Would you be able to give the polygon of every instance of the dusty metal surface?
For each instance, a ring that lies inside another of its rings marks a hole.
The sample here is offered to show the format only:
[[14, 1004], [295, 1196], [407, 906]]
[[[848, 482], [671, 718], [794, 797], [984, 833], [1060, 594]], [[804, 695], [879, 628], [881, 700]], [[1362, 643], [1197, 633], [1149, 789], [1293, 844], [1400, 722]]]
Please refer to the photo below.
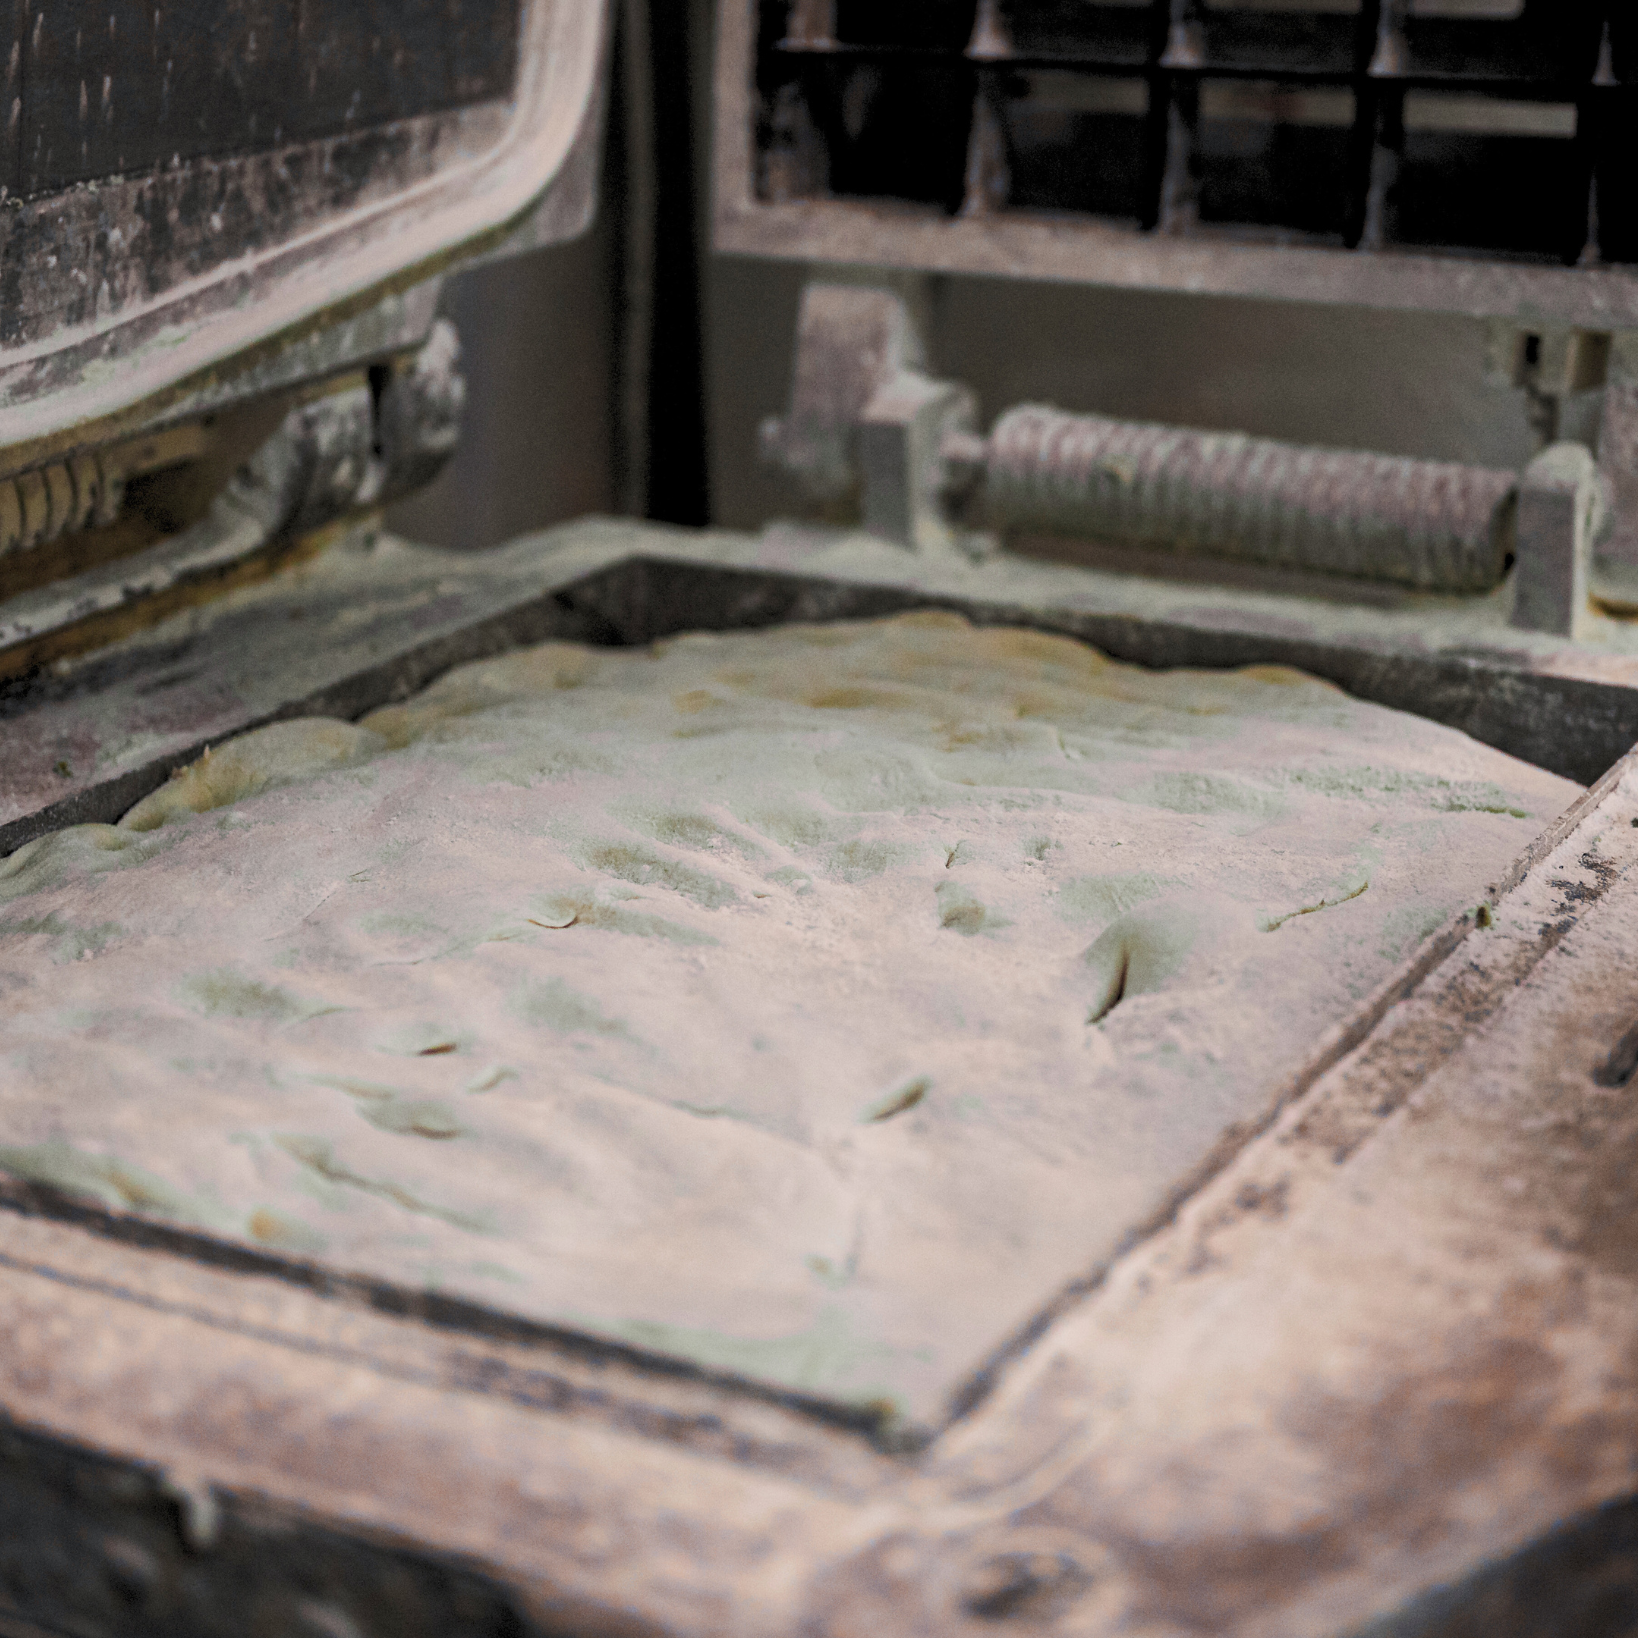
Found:
[[[517, 0], [408, 0], [394, 8], [391, 44], [382, 39], [383, 20], [367, 3], [308, 5], [241, 4], [225, 11], [201, 0], [159, 8], [114, 6], [98, 28], [66, 8], [27, 3], [0, 25], [0, 52], [18, 59], [11, 88], [18, 100], [4, 155], [7, 193], [27, 198], [61, 191], [67, 186], [227, 153], [258, 151], [391, 124], [395, 119], [510, 96], [517, 72]], [[166, 65], [162, 77], [144, 71], [151, 62]], [[80, 98], [81, 83], [98, 93]]]
[[[1063, 1294], [995, 1361], [957, 1422], [925, 1449], [880, 1451], [862, 1433], [733, 1384], [451, 1304], [21, 1189], [0, 1202], [0, 1495], [10, 1520], [0, 1552], [0, 1615], [72, 1633], [453, 1632], [831, 1635], [1027, 1632], [1091, 1635], [1551, 1634], [1582, 1638], [1622, 1631], [1638, 1613], [1626, 1560], [1638, 1473], [1638, 1306], [1630, 1048], [1638, 1002], [1638, 770], [1621, 763], [1478, 904], [1452, 921], [1312, 1051], [1264, 1130], [1235, 1132], [1119, 1257]], [[268, 694], [275, 659], [322, 709], [352, 714], [473, 653], [558, 630], [628, 640], [690, 625], [757, 623], [939, 601], [1094, 637], [1102, 630], [1224, 662], [1204, 627], [1130, 620], [1094, 575], [1000, 562], [892, 579], [892, 549], [842, 541], [817, 550], [788, 535], [751, 540], [590, 525], [475, 566], [349, 554], [121, 649], [12, 710], [4, 729], [25, 773], [78, 721], [89, 766], [118, 744], [137, 775], [205, 739], [298, 704]], [[321, 634], [348, 580], [382, 587], [380, 618], [327, 654]], [[1552, 648], [1529, 638], [1515, 686], [1552, 686]], [[91, 806], [110, 798], [95, 774], [76, 780]], [[149, 762], [130, 744], [145, 710]], [[13, 815], [43, 792], [13, 785]]]
[[[7, 479], [0, 483], [0, 674], [16, 675], [263, 572], [317, 530], [430, 482], [455, 446], [462, 390], [445, 327], [435, 327], [441, 268], [462, 253], [489, 259], [569, 238], [588, 223], [595, 200], [605, 97], [606, 6], [564, 7], [555, 0], [445, 0], [380, 16], [364, 0], [357, 7], [240, 9], [209, 22], [190, 9], [111, 8], [104, 31], [27, 6], [17, 13], [12, 134], [0, 144], [0, 197], [8, 202], [0, 259], [13, 270], [0, 307], [0, 433]], [[225, 411], [233, 418], [226, 461], [199, 463], [168, 492], [198, 491], [185, 506], [146, 504], [121, 517], [124, 481], [207, 437]], [[221, 494], [210, 495], [255, 448], [258, 416], [274, 439]], [[339, 411], [349, 368], [358, 372], [351, 410]]]
[[[401, 291], [389, 291], [351, 315], [326, 315], [332, 322], [274, 338], [191, 382], [183, 389], [135, 412], [162, 426], [189, 423], [249, 402], [393, 359], [423, 346], [435, 321], [444, 280], [436, 276]], [[68, 438], [79, 443], [98, 436], [97, 427], [69, 433]]]
[[1596, 594], [1616, 608], [1638, 607], [1638, 382], [1618, 377], [1608, 386], [1603, 411], [1599, 445], [1599, 464], [1610, 489], [1611, 527], [1595, 549], [1593, 576]]
[[857, 502], [866, 528], [878, 537], [923, 550], [943, 550], [958, 542], [961, 533], [947, 503], [944, 445], [953, 436], [971, 436], [977, 411], [974, 394], [958, 384], [933, 379], [925, 370], [925, 336], [913, 298], [877, 285], [813, 282], [805, 289], [800, 313], [789, 411], [760, 428], [762, 458], [795, 476], [809, 495], [826, 504]]
[[8, 851], [47, 828], [114, 817], [211, 744], [259, 723], [309, 714], [353, 716], [414, 691], [450, 665], [547, 636], [595, 637], [601, 628], [558, 598], [565, 581], [544, 569], [538, 553], [528, 550], [469, 556], [380, 543], [366, 526], [317, 560], [288, 570], [273, 584], [241, 590], [79, 660], [63, 662], [13, 684], [0, 707], [0, 730], [8, 752], [0, 771], [0, 847]]
[[1519, 487], [1516, 536], [1518, 556], [1513, 621], [1516, 626], [1574, 636], [1582, 635], [1589, 622], [1589, 572], [1594, 553], [1593, 543], [1605, 530], [1612, 496], [1600, 479], [1597, 463], [1585, 446], [1556, 443], [1529, 465]]
[[1473, 600], [1405, 595], [1364, 605], [1280, 590], [1151, 577], [1152, 559], [1083, 571], [1005, 556], [971, 564], [950, 554], [941, 560], [835, 531], [777, 528], [736, 548], [732, 537], [706, 536], [698, 553], [685, 535], [662, 535], [664, 551], [628, 572], [604, 577], [583, 595], [627, 642], [688, 628], [850, 617], [928, 603], [959, 608], [982, 623], [1020, 623], [1079, 636], [1120, 659], [1151, 666], [1289, 664], [1326, 678], [1358, 695], [1454, 725], [1480, 740], [1570, 777], [1590, 782], [1638, 737], [1638, 633], [1628, 623], [1597, 619], [1581, 644], [1509, 627], [1510, 590]]
[[890, 290], [814, 283], [804, 289], [795, 345], [790, 406], [786, 416], [766, 422], [760, 430], [761, 455], [796, 476], [811, 495], [824, 502], [845, 499], [860, 485], [854, 433], [874, 397], [907, 372], [918, 372], [924, 364], [923, 339], [904, 301]]
[[[985, 1364], [948, 1427], [914, 1448], [775, 1392], [300, 1257], [264, 1254], [20, 1184], [0, 1188], [0, 1628], [82, 1635], [502, 1633], [937, 1638], [1001, 1632], [1142, 1638], [1608, 1634], [1638, 1625], [1630, 1546], [1638, 1529], [1638, 1262], [1632, 1065], [1638, 994], [1638, 768], [1622, 763], [1514, 868], [1312, 1047], [1109, 1261], [1088, 1266]], [[277, 717], [362, 714], [462, 661], [549, 636], [631, 643], [686, 629], [849, 617], [928, 605], [1075, 635], [1146, 665], [1290, 663], [1586, 780], [1638, 739], [1638, 633], [1593, 614], [1564, 637], [1515, 627], [1515, 586], [1464, 600], [1384, 593], [1373, 604], [899, 548], [848, 533], [773, 529], [757, 539], [591, 524], [468, 561], [358, 534], [286, 576], [10, 684], [0, 702], [0, 849], [75, 820], [112, 819], [211, 743]], [[596, 93], [567, 70], [519, 89], [539, 120], [532, 160], [498, 157], [521, 128], [490, 107], [330, 144], [378, 168], [315, 197], [332, 240], [310, 265], [268, 252], [228, 278], [201, 262], [116, 340], [53, 330], [0, 413], [0, 443], [38, 392], [110, 427], [140, 397], [148, 423], [238, 387], [210, 365], [254, 342], [251, 372], [329, 373], [278, 355], [273, 332], [500, 225], [528, 202], [521, 174], [554, 153], [563, 188], [523, 238], [572, 226], [588, 201]], [[996, 72], [959, 219], [856, 203], [752, 199], [749, 4], [726, 0], [719, 126], [719, 239], [729, 248], [808, 257], [1517, 315], [1611, 328], [1638, 323], [1638, 284], [1629, 273], [1170, 239], [1007, 211]], [[357, 389], [316, 459], [350, 505], [376, 452], [408, 482], [447, 444], [452, 395], [381, 401], [377, 421]], [[124, 231], [167, 187], [153, 176], [13, 215], [79, 249], [93, 210]], [[889, 324], [848, 382], [857, 419], [917, 362]], [[926, 404], [884, 401], [865, 460], [906, 472]], [[559, 67], [601, 44], [601, 7], [534, 0], [529, 26], [567, 29]], [[1179, 52], [1221, 50], [1244, 8], [1181, 6]], [[224, 202], [264, 198], [273, 162], [251, 153], [212, 179]], [[413, 300], [341, 345], [352, 357], [431, 319]], [[846, 20], [847, 1], [799, 7], [797, 34], [823, 45]], [[986, 7], [991, 57], [1007, 48], [1016, 8]], [[1394, 49], [1424, 50], [1418, 22], [1390, 7]], [[438, 170], [406, 219], [386, 195]], [[163, 357], [148, 343], [181, 314], [189, 337]], [[488, 154], [442, 170], [464, 139]]]
[[0, 479], [0, 558], [37, 550], [62, 536], [113, 523], [121, 512], [126, 484], [130, 478], [200, 457], [209, 445], [209, 430], [196, 425], [174, 428]]
[[[1058, 1559], [1065, 1568], [1018, 1583], [1014, 1609], [1036, 1604], [1046, 1630], [1298, 1633], [1355, 1630], [1402, 1601], [1411, 1607], [1385, 1630], [1430, 1630], [1412, 1584], [1459, 1582], [1474, 1565], [1632, 1489], [1638, 1425], [1631, 1368], [1633, 1263], [1624, 1238], [1631, 1105], [1597, 1078], [1638, 1003], [1631, 967], [1634, 789], [1613, 781], [1493, 908], [1374, 1031], [1120, 1267], [1081, 1312], [1066, 1315], [968, 1429], [950, 1436], [936, 1460], [950, 1485], [1011, 1480], [1003, 1527], [984, 1546]], [[882, 1546], [835, 1578], [836, 1600], [860, 1633], [896, 1598], [902, 1631], [967, 1631], [927, 1590], [960, 1575], [953, 1539], [936, 1551], [905, 1541], [899, 1565]], [[1058, 1415], [1060, 1442], [1035, 1470], [1007, 1464], [1005, 1404], [1022, 1423]], [[1523, 1626], [1502, 1598], [1491, 1631], [1574, 1630]], [[1624, 1631], [1595, 1607], [1580, 1631]], [[1561, 1609], [1573, 1611], [1585, 1589], [1566, 1576]]]
[[[961, 384], [933, 379], [926, 371], [920, 281], [856, 274], [847, 282], [811, 281], [804, 289], [798, 322], [789, 410], [761, 426], [762, 458], [796, 478], [810, 497], [828, 507], [854, 509], [869, 534], [921, 550], [963, 549], [981, 554], [995, 544], [977, 525], [1000, 532], [1074, 536], [1193, 556], [1246, 560], [1281, 570], [1393, 583], [1444, 593], [1488, 593], [1500, 582], [1516, 548], [1583, 626], [1591, 540], [1601, 535], [1606, 498], [1599, 487], [1597, 527], [1555, 529], [1535, 512], [1527, 544], [1515, 530], [1519, 478], [1511, 471], [1296, 445], [1241, 435], [1066, 413], [1044, 405], [1021, 404], [1004, 411], [986, 436], [977, 431], [977, 399]], [[1570, 634], [1569, 613], [1514, 622]]]

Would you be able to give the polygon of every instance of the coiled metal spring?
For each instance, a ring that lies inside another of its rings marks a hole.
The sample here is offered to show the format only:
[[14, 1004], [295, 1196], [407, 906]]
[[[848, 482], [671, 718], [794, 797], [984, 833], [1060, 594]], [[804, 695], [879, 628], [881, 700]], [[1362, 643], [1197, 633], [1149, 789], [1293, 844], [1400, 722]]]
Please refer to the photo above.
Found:
[[997, 526], [1034, 529], [1407, 585], [1429, 591], [1470, 594], [1495, 587], [1505, 570], [1517, 489], [1516, 473], [1363, 453], [1306, 448], [1238, 434], [1194, 431], [1024, 405], [1006, 412], [980, 448], [954, 451], [955, 464], [982, 471], [985, 512]]
[[101, 453], [90, 453], [0, 480], [0, 558], [19, 552], [32, 550], [66, 534], [111, 523], [119, 517], [125, 489], [125, 468]]

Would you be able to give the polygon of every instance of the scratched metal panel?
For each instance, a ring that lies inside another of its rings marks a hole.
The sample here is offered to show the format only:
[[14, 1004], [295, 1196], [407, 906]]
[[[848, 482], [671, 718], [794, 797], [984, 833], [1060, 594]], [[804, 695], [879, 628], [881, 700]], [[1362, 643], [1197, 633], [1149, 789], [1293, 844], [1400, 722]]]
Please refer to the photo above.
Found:
[[277, 0], [226, 0], [216, 5], [153, 6], [142, 0], [103, 0], [93, 7], [34, 2], [29, 26], [22, 114], [23, 156], [22, 192], [32, 197], [81, 181], [157, 168], [176, 158], [189, 159], [202, 153], [268, 147], [280, 139], [280, 109], [289, 105], [294, 65], [292, 32]]
[[294, 139], [289, 116], [294, 100], [296, 60], [288, 0], [226, 0], [157, 6], [144, 0], [140, 8], [154, 20], [154, 55], [140, 70], [150, 80], [158, 75], [167, 92], [165, 142], [154, 159], [164, 165], [177, 153], [183, 157], [266, 148]]
[[265, 151], [283, 144], [347, 135], [411, 117], [510, 95], [517, 68], [518, 0], [171, 0], [105, 0], [78, 5], [32, 0], [27, 20], [21, 96], [21, 192], [33, 198], [81, 182], [204, 158]]
[[[125, 0], [25, 0], [12, 111], [23, 155], [0, 156], [0, 330], [0, 444], [45, 459], [77, 442], [102, 440], [154, 414], [153, 400], [290, 330], [370, 305], [387, 285], [429, 275], [465, 247], [490, 251], [525, 223], [529, 243], [559, 242], [584, 228], [593, 207], [605, 92], [610, 0], [436, 0], [390, 11], [368, 0], [332, 0], [324, 28], [351, 16], [367, 49], [379, 35], [387, 72], [357, 62], [346, 99], [301, 96], [301, 0], [150, 0], [143, 16]], [[426, 20], [419, 34], [405, 33], [404, 18]], [[0, 0], [0, 52], [9, 5]]]
[[128, 48], [134, 57], [152, 56], [133, 35], [137, 6], [113, 0], [105, 27], [85, 27], [88, 19], [63, 7], [32, 6], [28, 29], [19, 125], [23, 151], [20, 191], [28, 196], [41, 191], [47, 177], [68, 183], [97, 175], [97, 167], [117, 171], [126, 132], [139, 135], [143, 146], [142, 169], [153, 162], [151, 145], [155, 137], [152, 94], [156, 89], [140, 72], [120, 77], [118, 100], [121, 130], [112, 130], [110, 117], [115, 106], [112, 81], [105, 86], [113, 54]]

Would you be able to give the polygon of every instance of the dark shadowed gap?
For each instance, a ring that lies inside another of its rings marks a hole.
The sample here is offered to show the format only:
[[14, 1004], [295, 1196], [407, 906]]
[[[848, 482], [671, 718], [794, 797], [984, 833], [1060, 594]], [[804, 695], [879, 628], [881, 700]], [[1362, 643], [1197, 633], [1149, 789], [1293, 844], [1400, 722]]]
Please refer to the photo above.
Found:
[[690, 7], [668, 0], [647, 6], [652, 55], [655, 208], [648, 442], [647, 515], [655, 520], [685, 525], [705, 525], [708, 512], [699, 263], [700, 251], [694, 159], [696, 150], [691, 75]]
[[1461, 1581], [1429, 1591], [1393, 1615], [1356, 1630], [1351, 1638], [1629, 1638], [1638, 1631], [1638, 1500], [1628, 1498], [1580, 1517], [1510, 1558], [1485, 1566]]

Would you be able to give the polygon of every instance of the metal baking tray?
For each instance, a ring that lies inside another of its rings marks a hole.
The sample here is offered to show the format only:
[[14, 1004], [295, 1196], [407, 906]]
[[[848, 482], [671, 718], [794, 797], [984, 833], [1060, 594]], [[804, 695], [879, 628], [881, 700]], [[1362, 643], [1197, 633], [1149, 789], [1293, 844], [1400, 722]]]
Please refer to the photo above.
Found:
[[929, 605], [1070, 634], [1144, 665], [1291, 663], [1594, 783], [1475, 909], [1454, 917], [1312, 1049], [1254, 1122], [1230, 1133], [1113, 1257], [1055, 1295], [967, 1385], [950, 1420], [895, 1439], [865, 1416], [507, 1314], [11, 1184], [0, 1191], [1, 1631], [73, 1633], [802, 1634], [1425, 1634], [1605, 1632], [1604, 1613], [1631, 1608], [1638, 1418], [1629, 1361], [1638, 1342], [1628, 1058], [1638, 1011], [1638, 773], [1620, 751], [1638, 735], [1638, 661], [1511, 635], [1507, 650], [1460, 633], [1442, 650], [1408, 628], [1415, 609], [1348, 608], [1213, 591], [1012, 560], [942, 561], [791, 528], [753, 537], [590, 522], [473, 558], [362, 540], [38, 678], [7, 701], [1, 847], [74, 820], [111, 818], [214, 740], [282, 716], [359, 713], [412, 692], [453, 664], [552, 636], [631, 645], [672, 632], [866, 616]]

